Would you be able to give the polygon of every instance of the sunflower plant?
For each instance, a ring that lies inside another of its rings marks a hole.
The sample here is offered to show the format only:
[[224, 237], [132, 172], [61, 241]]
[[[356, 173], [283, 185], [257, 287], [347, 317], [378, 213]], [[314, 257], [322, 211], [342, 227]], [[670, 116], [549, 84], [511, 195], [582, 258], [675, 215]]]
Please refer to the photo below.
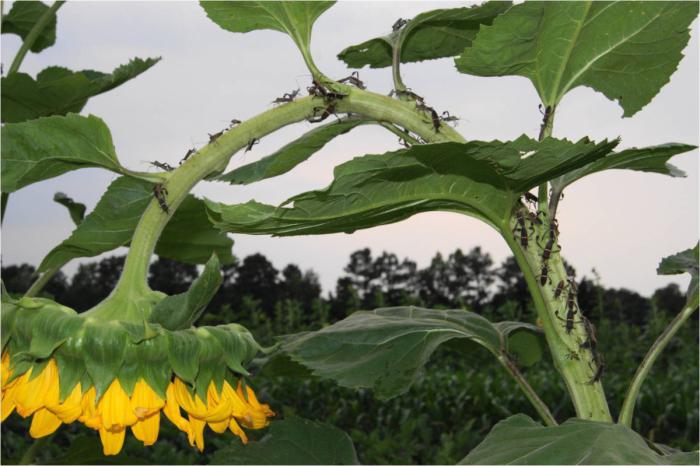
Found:
[[[613, 419], [603, 387], [604, 359], [596, 347], [595, 328], [578, 306], [575, 282], [567, 275], [559, 244], [558, 207], [565, 188], [583, 177], [612, 168], [683, 176], [668, 160], [695, 147], [678, 143], [615, 151], [620, 141], [570, 140], [553, 138], [555, 115], [565, 94], [576, 87], [587, 86], [618, 102], [629, 118], [649, 103], [668, 80], [681, 59], [698, 6], [688, 2], [488, 2], [481, 5], [429, 11], [393, 24], [391, 33], [345, 49], [338, 56], [350, 67], [390, 68], [394, 87], [389, 96], [369, 91], [356, 71], [335, 80], [317, 68], [309, 47], [313, 24], [334, 2], [203, 2], [203, 11], [217, 26], [237, 34], [268, 28], [290, 36], [312, 75], [307, 97], [294, 92], [279, 97], [276, 107], [210, 135], [209, 144], [188, 152], [177, 167], [162, 163], [160, 173], [132, 171], [119, 163], [108, 128], [99, 117], [78, 114], [88, 99], [140, 74], [159, 59], [135, 59], [110, 74], [51, 67], [32, 77], [18, 70], [24, 56], [54, 43], [56, 12], [63, 3], [16, 2], [3, 20], [3, 32], [18, 33], [25, 41], [2, 83], [2, 176], [3, 210], [11, 192], [80, 167], [99, 167], [119, 174], [91, 213], [85, 216], [63, 197], [77, 225], [71, 236], [51, 250], [38, 269], [40, 276], [24, 297], [2, 296], [2, 420], [9, 415], [33, 416], [29, 434], [36, 439], [54, 432], [62, 423], [80, 422], [99, 432], [105, 455], [119, 453], [128, 427], [145, 446], [156, 442], [162, 413], [202, 451], [205, 426], [218, 434], [229, 430], [245, 444], [245, 429], [264, 429], [275, 413], [255, 396], [247, 366], [257, 354], [288, 369], [304, 365], [314, 374], [353, 388], [370, 387], [383, 399], [405, 393], [438, 346], [451, 340], [468, 355], [476, 344], [490, 352], [532, 404], [542, 423], [520, 414], [500, 423], [464, 463], [574, 463], [583, 458], [600, 463], [696, 462], [697, 457], [648, 442], [631, 429], [634, 405], [644, 378], [675, 332], [698, 309], [697, 246], [662, 261], [658, 272], [692, 274], [686, 306], [648, 352], [630, 386], [618, 419]], [[418, 213], [438, 210], [467, 215], [487, 223], [510, 247], [526, 279], [537, 313], [537, 322], [494, 322], [462, 309], [389, 308], [358, 312], [320, 331], [284, 336], [274, 348], [261, 348], [246, 329], [234, 323], [202, 328], [195, 324], [221, 282], [220, 264], [232, 261], [230, 234], [300, 235], [346, 232], [397, 222]], [[483, 77], [517, 75], [530, 79], [543, 103], [540, 134], [507, 141], [467, 140], [449, 124], [456, 118], [434, 108], [401, 78], [401, 63], [453, 57], [458, 71]], [[336, 137], [370, 123], [398, 135], [405, 148], [393, 152], [361, 156], [336, 167], [334, 181], [325, 189], [302, 193], [275, 207], [253, 201], [235, 205], [194, 197], [189, 191], [202, 180], [243, 185], [287, 173]], [[93, 256], [127, 244], [130, 249], [118, 285], [104, 301], [82, 314], [36, 294], [71, 259]], [[346, 436], [296, 419], [275, 423], [258, 448], [232, 446], [223, 462], [293, 462], [298, 439], [306, 437], [306, 457], [332, 464], [357, 461]], [[560, 424], [520, 370], [540, 359], [547, 348], [578, 415]], [[172, 296], [151, 290], [145, 281], [152, 253], [205, 268], [188, 292]], [[320, 125], [271, 155], [226, 172], [231, 157], [279, 128], [306, 120]]]

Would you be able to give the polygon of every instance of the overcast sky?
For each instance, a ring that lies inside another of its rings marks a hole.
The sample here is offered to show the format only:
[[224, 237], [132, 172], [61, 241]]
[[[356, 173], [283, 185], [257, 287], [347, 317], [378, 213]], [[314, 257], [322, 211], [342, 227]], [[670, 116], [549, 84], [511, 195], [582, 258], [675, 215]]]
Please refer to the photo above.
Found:
[[[135, 170], [149, 170], [147, 161], [155, 159], [175, 165], [189, 147], [204, 145], [209, 134], [222, 129], [231, 118], [246, 119], [270, 108], [272, 99], [297, 87], [306, 88], [311, 78], [291, 40], [281, 33], [266, 30], [234, 35], [211, 22], [197, 3], [153, 2], [69, 2], [59, 10], [57, 44], [39, 54], [28, 54], [20, 70], [33, 75], [51, 65], [108, 72], [133, 57], [162, 56], [163, 60], [145, 74], [110, 92], [90, 100], [82, 113], [100, 116], [111, 129], [118, 156], [124, 165]], [[586, 178], [569, 188], [558, 212], [564, 256], [583, 276], [596, 269], [606, 286], [629, 288], [646, 295], [672, 281], [686, 286], [688, 279], [657, 277], [655, 270], [660, 258], [692, 246], [698, 239], [698, 150], [673, 158], [672, 162], [689, 174], [682, 179], [642, 173], [611, 171]], [[287, 238], [235, 235], [234, 253], [240, 257], [261, 251], [279, 268], [291, 262], [319, 272], [325, 291], [331, 290], [352, 252], [367, 245], [376, 253], [386, 250], [426, 266], [435, 254], [480, 246], [499, 263], [509, 254], [506, 244], [493, 230], [478, 221], [452, 213], [424, 213], [397, 224], [346, 234]], [[698, 43], [696, 19], [684, 59], [670, 81], [647, 107], [631, 118], [622, 118], [622, 109], [593, 90], [580, 87], [569, 93], [558, 107], [553, 136], [577, 140], [586, 135], [595, 140], [622, 137], [620, 148], [678, 142], [698, 145]], [[451, 58], [402, 66], [405, 82], [441, 112], [445, 109], [462, 118], [457, 129], [468, 139], [511, 140], [524, 133], [535, 138], [541, 118], [536, 93], [530, 81], [522, 77], [480, 78], [457, 73]], [[25, 262], [37, 265], [49, 250], [69, 235], [73, 227], [65, 209], [51, 201], [54, 193], [61, 190], [92, 209], [115, 174], [97, 169], [85, 169], [27, 187], [11, 196], [2, 232], [2, 265]], [[289, 174], [240, 188], [218, 183], [201, 183], [193, 192], [229, 204], [253, 199], [276, 204], [299, 192], [325, 187], [331, 180], [333, 166], [358, 155], [396, 150], [396, 137], [380, 128], [361, 127], [329, 144], [306, 163]], [[311, 45], [317, 65], [327, 75], [340, 78], [350, 73], [335, 55], [347, 46], [389, 32], [397, 17], [409, 18], [429, 9], [462, 6], [456, 2], [343, 2], [332, 7], [317, 20]], [[267, 137], [250, 152], [233, 157], [230, 168], [264, 157], [313, 126], [302, 122]], [[391, 88], [390, 70], [363, 70], [360, 75], [371, 90], [387, 94]], [[2, 35], [2, 60], [6, 69], [20, 44], [18, 36]], [[77, 268], [77, 261], [65, 267], [69, 275]]]

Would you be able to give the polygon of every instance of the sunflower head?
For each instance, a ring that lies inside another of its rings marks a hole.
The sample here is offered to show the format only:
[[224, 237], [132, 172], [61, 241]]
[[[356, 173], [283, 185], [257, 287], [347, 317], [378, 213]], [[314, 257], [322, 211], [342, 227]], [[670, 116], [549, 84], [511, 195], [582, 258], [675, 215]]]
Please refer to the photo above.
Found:
[[190, 443], [203, 451], [205, 426], [218, 433], [229, 430], [243, 441], [248, 442], [244, 429], [259, 429], [265, 427], [273, 413], [266, 404], [261, 404], [243, 377], [249, 374], [244, 367], [261, 348], [243, 326], [235, 324], [174, 330], [152, 321], [132, 322], [96, 319], [93, 314], [81, 314], [47, 299], [35, 298], [11, 299], [4, 295], [2, 311], [2, 421], [14, 411], [22, 417], [33, 416], [29, 434], [36, 439], [51, 434], [63, 423], [80, 422], [99, 432], [105, 455], [113, 455], [121, 451], [127, 427], [145, 445], [151, 445], [157, 440], [161, 413], [186, 434]]

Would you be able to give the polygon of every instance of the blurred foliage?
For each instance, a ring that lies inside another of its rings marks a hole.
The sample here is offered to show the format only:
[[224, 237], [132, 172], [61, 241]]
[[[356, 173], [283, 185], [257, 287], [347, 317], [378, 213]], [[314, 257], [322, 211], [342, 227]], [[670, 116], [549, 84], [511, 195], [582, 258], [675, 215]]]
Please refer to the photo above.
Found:
[[[333, 293], [323, 297], [317, 274], [290, 264], [279, 272], [265, 256], [256, 253], [223, 268], [224, 283], [198, 323], [207, 325], [235, 321], [247, 326], [262, 344], [274, 343], [274, 336], [319, 328], [360, 309], [409, 304], [442, 308], [470, 308], [490, 319], [535, 321], [527, 288], [512, 257], [497, 265], [479, 247], [465, 253], [457, 250], [445, 256], [437, 254], [428, 267], [419, 270], [415, 262], [386, 252], [374, 257], [368, 248], [353, 253]], [[454, 464], [481, 441], [497, 421], [519, 412], [538, 418], [516, 385], [485, 351], [477, 351], [467, 357], [448, 346], [433, 355], [422, 378], [406, 394], [387, 401], [378, 401], [369, 390], [342, 389], [332, 382], [306, 378], [254, 376], [252, 380], [261, 399], [269, 402], [280, 417], [293, 415], [329, 423], [347, 432], [354, 442], [360, 461], [365, 464], [397, 463]], [[604, 288], [594, 271], [593, 276], [578, 279], [580, 308], [596, 323], [600, 350], [605, 354], [607, 367], [603, 382], [615, 417], [621, 405], [627, 385], [645, 352], [686, 300], [678, 286], [672, 284], [655, 291], [650, 299], [629, 290]], [[698, 449], [698, 314], [671, 342], [643, 386], [635, 414], [634, 429], [651, 440], [685, 450]], [[239, 440], [229, 435], [207, 435], [204, 455], [189, 447], [185, 435], [163, 420], [159, 439], [154, 446], [145, 448], [128, 435], [123, 454], [114, 459], [90, 456], [91, 463], [206, 464], [216, 450]], [[106, 296], [117, 281], [124, 258], [112, 257], [81, 265], [71, 280], [59, 273], [46, 288], [46, 294], [79, 310], [86, 310]], [[98, 440], [96, 433], [76, 424], [62, 427], [40, 450], [36, 460], [43, 464], [72, 462]], [[522, 371], [559, 420], [575, 415], [562, 382], [548, 358]], [[184, 292], [198, 275], [196, 267], [160, 258], [151, 265], [150, 286], [168, 293]], [[28, 435], [28, 421], [13, 415], [2, 424], [2, 463], [17, 463], [33, 440]], [[10, 293], [21, 293], [32, 283], [34, 268], [26, 264], [2, 268], [2, 279]], [[254, 432], [255, 439], [265, 432]]]

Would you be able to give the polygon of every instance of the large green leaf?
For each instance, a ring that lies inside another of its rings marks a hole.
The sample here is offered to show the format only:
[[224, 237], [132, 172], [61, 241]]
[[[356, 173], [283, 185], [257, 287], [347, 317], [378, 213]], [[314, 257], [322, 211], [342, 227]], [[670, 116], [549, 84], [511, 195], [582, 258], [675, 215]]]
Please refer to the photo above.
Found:
[[478, 6], [434, 10], [422, 13], [411, 20], [401, 29], [393, 32], [387, 36], [374, 38], [359, 44], [348, 47], [337, 56], [352, 68], [361, 68], [367, 64], [372, 68], [381, 68], [391, 66], [393, 49], [396, 45], [401, 47], [401, 62], [406, 63], [459, 55], [465, 48], [470, 46], [481, 25], [490, 25], [496, 16], [504, 12], [511, 6], [511, 2], [501, 1], [490, 1]]
[[[61, 266], [72, 259], [80, 257], [92, 257], [129, 243], [135, 228], [148, 203], [153, 199], [152, 185], [144, 181], [128, 177], [120, 177], [111, 184], [94, 209], [73, 232], [70, 237], [49, 252], [38, 268], [38, 272], [43, 272], [52, 268]], [[231, 249], [232, 241], [225, 235], [215, 231], [206, 217], [204, 202], [190, 195], [182, 204], [164, 230], [156, 246], [155, 253], [168, 258], [189, 263], [205, 263], [214, 251], [224, 264], [232, 261]]]
[[36, 80], [24, 73], [15, 73], [2, 78], [2, 121], [12, 123], [35, 119], [44, 116], [61, 115], [80, 112], [87, 102], [89, 98], [108, 91], [126, 82], [147, 70], [160, 60], [160, 58], [150, 58], [146, 59], [134, 58], [127, 64], [119, 66], [110, 74], [89, 70], [75, 72], [61, 67], [49, 67], [39, 73]]
[[245, 33], [250, 31], [267, 29], [279, 31], [288, 34], [294, 41], [309, 65], [313, 64], [309, 49], [313, 23], [324, 12], [333, 5], [335, 1], [327, 1], [199, 1], [208, 17], [223, 29], [233, 32]]
[[631, 2], [627, 1], [605, 2], [536, 2], [532, 1], [515, 6], [495, 20], [492, 26], [483, 27], [472, 44], [456, 61], [458, 71], [480, 76], [494, 76], [517, 75], [530, 78], [546, 106], [556, 106], [568, 91], [578, 86], [588, 86], [619, 102], [628, 118], [646, 105], [668, 81], [682, 57], [682, 51], [689, 39], [688, 27], [698, 14], [698, 2]]
[[397, 307], [355, 312], [345, 319], [321, 330], [285, 337], [281, 347], [293, 360], [310, 368], [315, 375], [336, 380], [340, 385], [353, 388], [372, 388], [379, 398], [390, 398], [406, 392], [419, 375], [431, 355], [439, 345], [453, 339], [466, 339], [484, 347], [495, 355], [506, 354], [508, 333], [520, 329], [537, 330], [534, 326], [522, 323], [499, 327], [476, 313], [462, 310], [435, 310], [412, 307]]
[[671, 256], [663, 258], [657, 269], [657, 274], [667, 275], [684, 273], [688, 273], [692, 276], [687, 293], [687, 299], [689, 303], [693, 300], [697, 300], [699, 275], [699, 246], [697, 243], [694, 248], [688, 249]]
[[[3, 16], [1, 28], [3, 34], [7, 33], [18, 34], [24, 41], [35, 24], [50, 8], [40, 1], [14, 1], [10, 12]], [[55, 42], [56, 36], [56, 19], [55, 14], [40, 33], [32, 45], [30, 51], [37, 53], [48, 47], [52, 46]]]
[[177, 330], [189, 328], [199, 317], [218, 289], [222, 282], [222, 277], [218, 257], [214, 254], [206, 264], [202, 274], [194, 281], [189, 289], [183, 293], [166, 297], [155, 306], [149, 318], [150, 322], [157, 323], [170, 330]]
[[238, 441], [234, 441], [228, 446], [220, 449], [213, 455], [212, 464], [256, 465], [332, 465], [359, 464], [355, 450], [350, 438], [346, 433], [331, 425], [295, 417], [291, 417], [272, 423], [267, 434], [262, 440], [245, 445]]
[[309, 158], [334, 138], [343, 134], [362, 124], [367, 124], [368, 120], [350, 119], [321, 126], [313, 129], [294, 141], [284, 146], [274, 153], [255, 162], [247, 164], [215, 178], [233, 184], [247, 184], [284, 174]]
[[52, 178], [76, 169], [92, 167], [104, 168], [120, 174], [126, 174], [143, 178], [155, 178], [151, 175], [132, 172], [121, 166], [117, 158], [109, 129], [100, 118], [91, 115], [87, 117], [74, 114], [63, 116], [54, 116], [21, 123], [3, 124], [1, 141], [2, 165], [2, 192], [11, 193], [33, 183]]
[[586, 140], [575, 143], [565, 140], [547, 139], [540, 144], [524, 136], [515, 141], [505, 143], [498, 141], [417, 145], [405, 150], [361, 157], [336, 167], [334, 181], [326, 190], [309, 192], [293, 197], [284, 203], [294, 207], [275, 207], [254, 202], [230, 206], [207, 201], [211, 220], [220, 229], [238, 233], [289, 235], [347, 232], [402, 220], [420, 212], [440, 210], [457, 211], [480, 218], [492, 224], [503, 226], [510, 215], [513, 204], [522, 193], [541, 183], [600, 158], [611, 151], [617, 142], [592, 143]]
[[560, 191], [570, 184], [588, 175], [606, 170], [617, 169], [622, 169], [656, 173], [677, 177], [686, 177], [685, 172], [666, 162], [673, 156], [695, 149], [696, 146], [674, 143], [660, 145], [643, 148], [633, 148], [610, 154], [581, 168], [572, 171], [552, 181], [553, 187]]
[[[678, 460], [691, 460], [688, 456], [661, 455], [649, 447], [641, 436], [627, 427], [617, 424], [598, 422], [572, 418], [560, 425], [551, 427], [545, 427], [522, 414], [518, 414], [496, 424], [485, 440], [467, 455], [459, 464], [648, 464], [669, 464]], [[697, 452], [691, 462], [684, 464], [697, 464], [698, 459]]]
[[83, 220], [85, 215], [86, 207], [84, 204], [76, 202], [71, 198], [64, 193], [60, 192], [56, 192], [54, 196], [53, 200], [58, 203], [64, 206], [68, 209], [70, 216], [76, 226], [80, 224]]

